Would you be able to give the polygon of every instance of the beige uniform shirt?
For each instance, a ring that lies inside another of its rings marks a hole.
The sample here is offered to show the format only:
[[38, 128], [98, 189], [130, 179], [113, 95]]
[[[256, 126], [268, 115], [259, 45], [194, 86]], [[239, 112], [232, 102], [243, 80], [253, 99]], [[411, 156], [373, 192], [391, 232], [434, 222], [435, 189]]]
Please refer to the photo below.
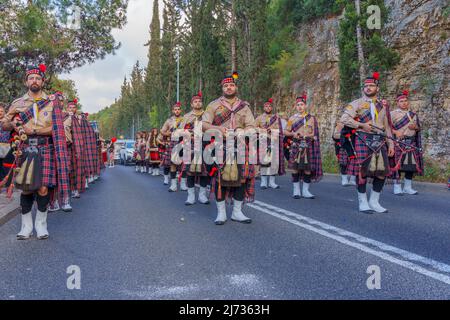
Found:
[[[73, 142], [72, 135], [72, 116], [68, 115], [66, 119], [64, 121], [64, 128], [65, 132], [66, 140], [68, 143], [72, 143]], [[65, 116], [64, 114], [63, 116]]]
[[[265, 128], [270, 124], [270, 120], [276, 115], [273, 114], [263, 114], [259, 116], [258, 116], [255, 121], [255, 124], [257, 128]], [[268, 128], [271, 129], [281, 129], [283, 128], [279, 128], [279, 123], [278, 119]]]
[[[255, 120], [252, 112], [248, 104], [234, 115], [235, 119], [235, 123], [234, 128], [232, 126], [231, 118], [226, 121], [219, 126], [224, 127], [230, 129], [255, 129]], [[202, 119], [205, 123], [212, 124], [216, 116], [226, 112], [228, 110], [221, 102], [219, 98], [209, 104], [204, 113]]]
[[172, 131], [176, 129], [180, 129], [183, 121], [183, 117], [178, 117], [172, 116], [165, 122], [161, 130], [161, 132], [168, 132]]
[[[53, 106], [51, 102], [45, 107], [39, 111], [37, 115], [25, 124], [24, 128], [35, 129], [47, 129], [52, 127], [52, 116]], [[10, 108], [5, 117], [11, 122], [17, 114], [27, 111], [35, 102], [27, 93], [22, 97], [16, 100], [12, 103]], [[44, 100], [49, 97], [44, 93], [42, 97]]]
[[[405, 116], [409, 114], [409, 110], [395, 109], [397, 110], [392, 111], [391, 113], [391, 117], [393, 125], [397, 124], [400, 120], [402, 120]], [[416, 136], [417, 132], [416, 130], [412, 130], [408, 128], [408, 125], [405, 125], [404, 127], [398, 130], [402, 134], [407, 137], [411, 137]], [[411, 118], [409, 115], [410, 120], [410, 124], [417, 124], [417, 115], [413, 115], [415, 116]]]
[[294, 132], [291, 130], [293, 130], [292, 126], [299, 121], [304, 118], [303, 116], [297, 113], [290, 117], [287, 124], [286, 131], [292, 132], [296, 134], [298, 133], [303, 137], [308, 137], [313, 138], [314, 136], [315, 125], [314, 121], [315, 117], [311, 116], [308, 121], [306, 121], [304, 125], [297, 129], [298, 130]]
[[[179, 127], [184, 128], [188, 124], [192, 124], [192, 126], [195, 126], [196, 122], [198, 122], [202, 121], [202, 117], [204, 113], [204, 112], [202, 109], [201, 112], [196, 112], [192, 111], [184, 115], [182, 125]], [[195, 127], [191, 128], [194, 129], [194, 128]]]
[[[358, 128], [359, 122], [354, 119], [357, 117], [361, 116], [366, 112], [371, 110], [371, 102], [370, 98], [363, 97], [350, 103], [346, 108], [340, 120], [343, 124], [349, 127], [354, 128]], [[379, 128], [384, 129], [386, 134], [389, 136], [392, 136], [392, 131], [389, 124], [388, 119], [385, 108], [383, 107], [374, 118], [371, 123]], [[392, 140], [388, 139], [387, 141], [388, 145], [393, 146]], [[358, 131], [362, 131], [360, 128]]]

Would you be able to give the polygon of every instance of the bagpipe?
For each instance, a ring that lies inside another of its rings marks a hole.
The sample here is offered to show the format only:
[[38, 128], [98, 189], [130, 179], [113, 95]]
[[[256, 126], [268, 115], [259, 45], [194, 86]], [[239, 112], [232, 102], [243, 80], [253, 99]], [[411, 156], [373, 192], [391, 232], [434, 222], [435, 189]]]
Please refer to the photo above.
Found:
[[28, 139], [28, 137], [24, 130], [22, 121], [18, 120], [16, 122], [16, 126], [18, 130], [18, 134], [14, 134], [11, 143], [11, 148], [5, 159], [8, 163], [9, 170], [6, 176], [0, 183], [0, 187], [7, 186], [7, 196], [11, 198], [14, 186], [23, 191], [37, 191], [41, 186], [42, 177], [41, 174], [41, 161], [39, 149], [35, 146], [29, 146], [23, 151], [23, 146]]
[[293, 143], [294, 142], [292, 138], [290, 137], [285, 136], [283, 140], [283, 151], [284, 157], [285, 157], [287, 161], [289, 161], [290, 155], [290, 150], [291, 146]]
[[390, 136], [388, 136], [385, 132], [385, 130], [374, 125], [370, 124], [370, 126], [374, 129], [378, 131], [377, 134], [381, 135], [383, 137], [393, 141], [398, 144], [409, 149], [413, 149], [420, 153], [423, 153], [423, 148], [415, 146], [411, 144], [405, 142], [394, 137]]
[[354, 159], [356, 156], [355, 149], [356, 137], [357, 133], [356, 129], [346, 126], [344, 126], [342, 130], [341, 130], [339, 142], [336, 143], [340, 146], [340, 148], [344, 149], [349, 159]]

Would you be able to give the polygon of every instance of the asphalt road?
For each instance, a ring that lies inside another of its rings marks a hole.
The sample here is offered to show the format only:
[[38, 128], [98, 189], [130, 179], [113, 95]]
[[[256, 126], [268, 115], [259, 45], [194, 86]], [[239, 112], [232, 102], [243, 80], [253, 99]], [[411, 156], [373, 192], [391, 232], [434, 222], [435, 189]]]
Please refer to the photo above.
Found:
[[[337, 177], [326, 177], [310, 190], [318, 197], [314, 200], [293, 200], [289, 177], [279, 179], [282, 189], [261, 191], [257, 187], [257, 201], [243, 210], [254, 221], [250, 226], [229, 221], [225, 226], [215, 226], [216, 205], [185, 207], [186, 193], [170, 194], [160, 178], [135, 173], [133, 168], [118, 166], [107, 170], [82, 198], [73, 203], [74, 211], [69, 214], [60, 212], [49, 215], [50, 240], [16, 241], [16, 235], [20, 226], [20, 216], [0, 227], [0, 299], [259, 299], [450, 299], [450, 193], [442, 186], [424, 184], [417, 187], [419, 196], [397, 197], [391, 194], [392, 186], [386, 186], [381, 202], [391, 212], [369, 216], [357, 213], [356, 189], [340, 187]], [[80, 289], [69, 289], [68, 285], [78, 273], [73, 274], [69, 266], [76, 266], [80, 272]], [[376, 275], [380, 289], [368, 289], [367, 281]]]

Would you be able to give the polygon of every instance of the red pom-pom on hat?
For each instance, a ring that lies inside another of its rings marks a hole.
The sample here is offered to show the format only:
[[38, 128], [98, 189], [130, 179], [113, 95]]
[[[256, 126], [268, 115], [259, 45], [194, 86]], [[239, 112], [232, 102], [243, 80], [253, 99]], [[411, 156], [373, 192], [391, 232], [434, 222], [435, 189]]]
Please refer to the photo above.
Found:
[[203, 94], [202, 96], [202, 91], [199, 91], [197, 95], [198, 95], [198, 97], [202, 98]]
[[373, 73], [373, 77], [375, 80], [379, 80], [380, 78], [380, 73], [379, 72], [375, 72]]
[[404, 90], [402, 93], [403, 95], [408, 96], [409, 96], [409, 91], [408, 90]]
[[78, 100], [76, 98], [72, 101], [76, 104], [78, 103]]
[[268, 100], [269, 103], [273, 103], [273, 98], [271, 98], [269, 99]]
[[39, 66], [39, 70], [43, 73], [45, 73], [47, 68], [46, 67], [44, 64], [40, 64]]
[[177, 102], [176, 105], [176, 106], [181, 107], [181, 102]]

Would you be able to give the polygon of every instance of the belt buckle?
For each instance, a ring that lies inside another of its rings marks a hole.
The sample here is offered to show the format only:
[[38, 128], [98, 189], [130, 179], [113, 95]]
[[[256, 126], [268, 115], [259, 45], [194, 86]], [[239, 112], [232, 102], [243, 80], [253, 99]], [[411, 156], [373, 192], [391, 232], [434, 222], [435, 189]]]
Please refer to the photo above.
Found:
[[31, 138], [28, 140], [28, 144], [31, 146], [37, 146], [38, 144], [38, 139], [36, 138]]

